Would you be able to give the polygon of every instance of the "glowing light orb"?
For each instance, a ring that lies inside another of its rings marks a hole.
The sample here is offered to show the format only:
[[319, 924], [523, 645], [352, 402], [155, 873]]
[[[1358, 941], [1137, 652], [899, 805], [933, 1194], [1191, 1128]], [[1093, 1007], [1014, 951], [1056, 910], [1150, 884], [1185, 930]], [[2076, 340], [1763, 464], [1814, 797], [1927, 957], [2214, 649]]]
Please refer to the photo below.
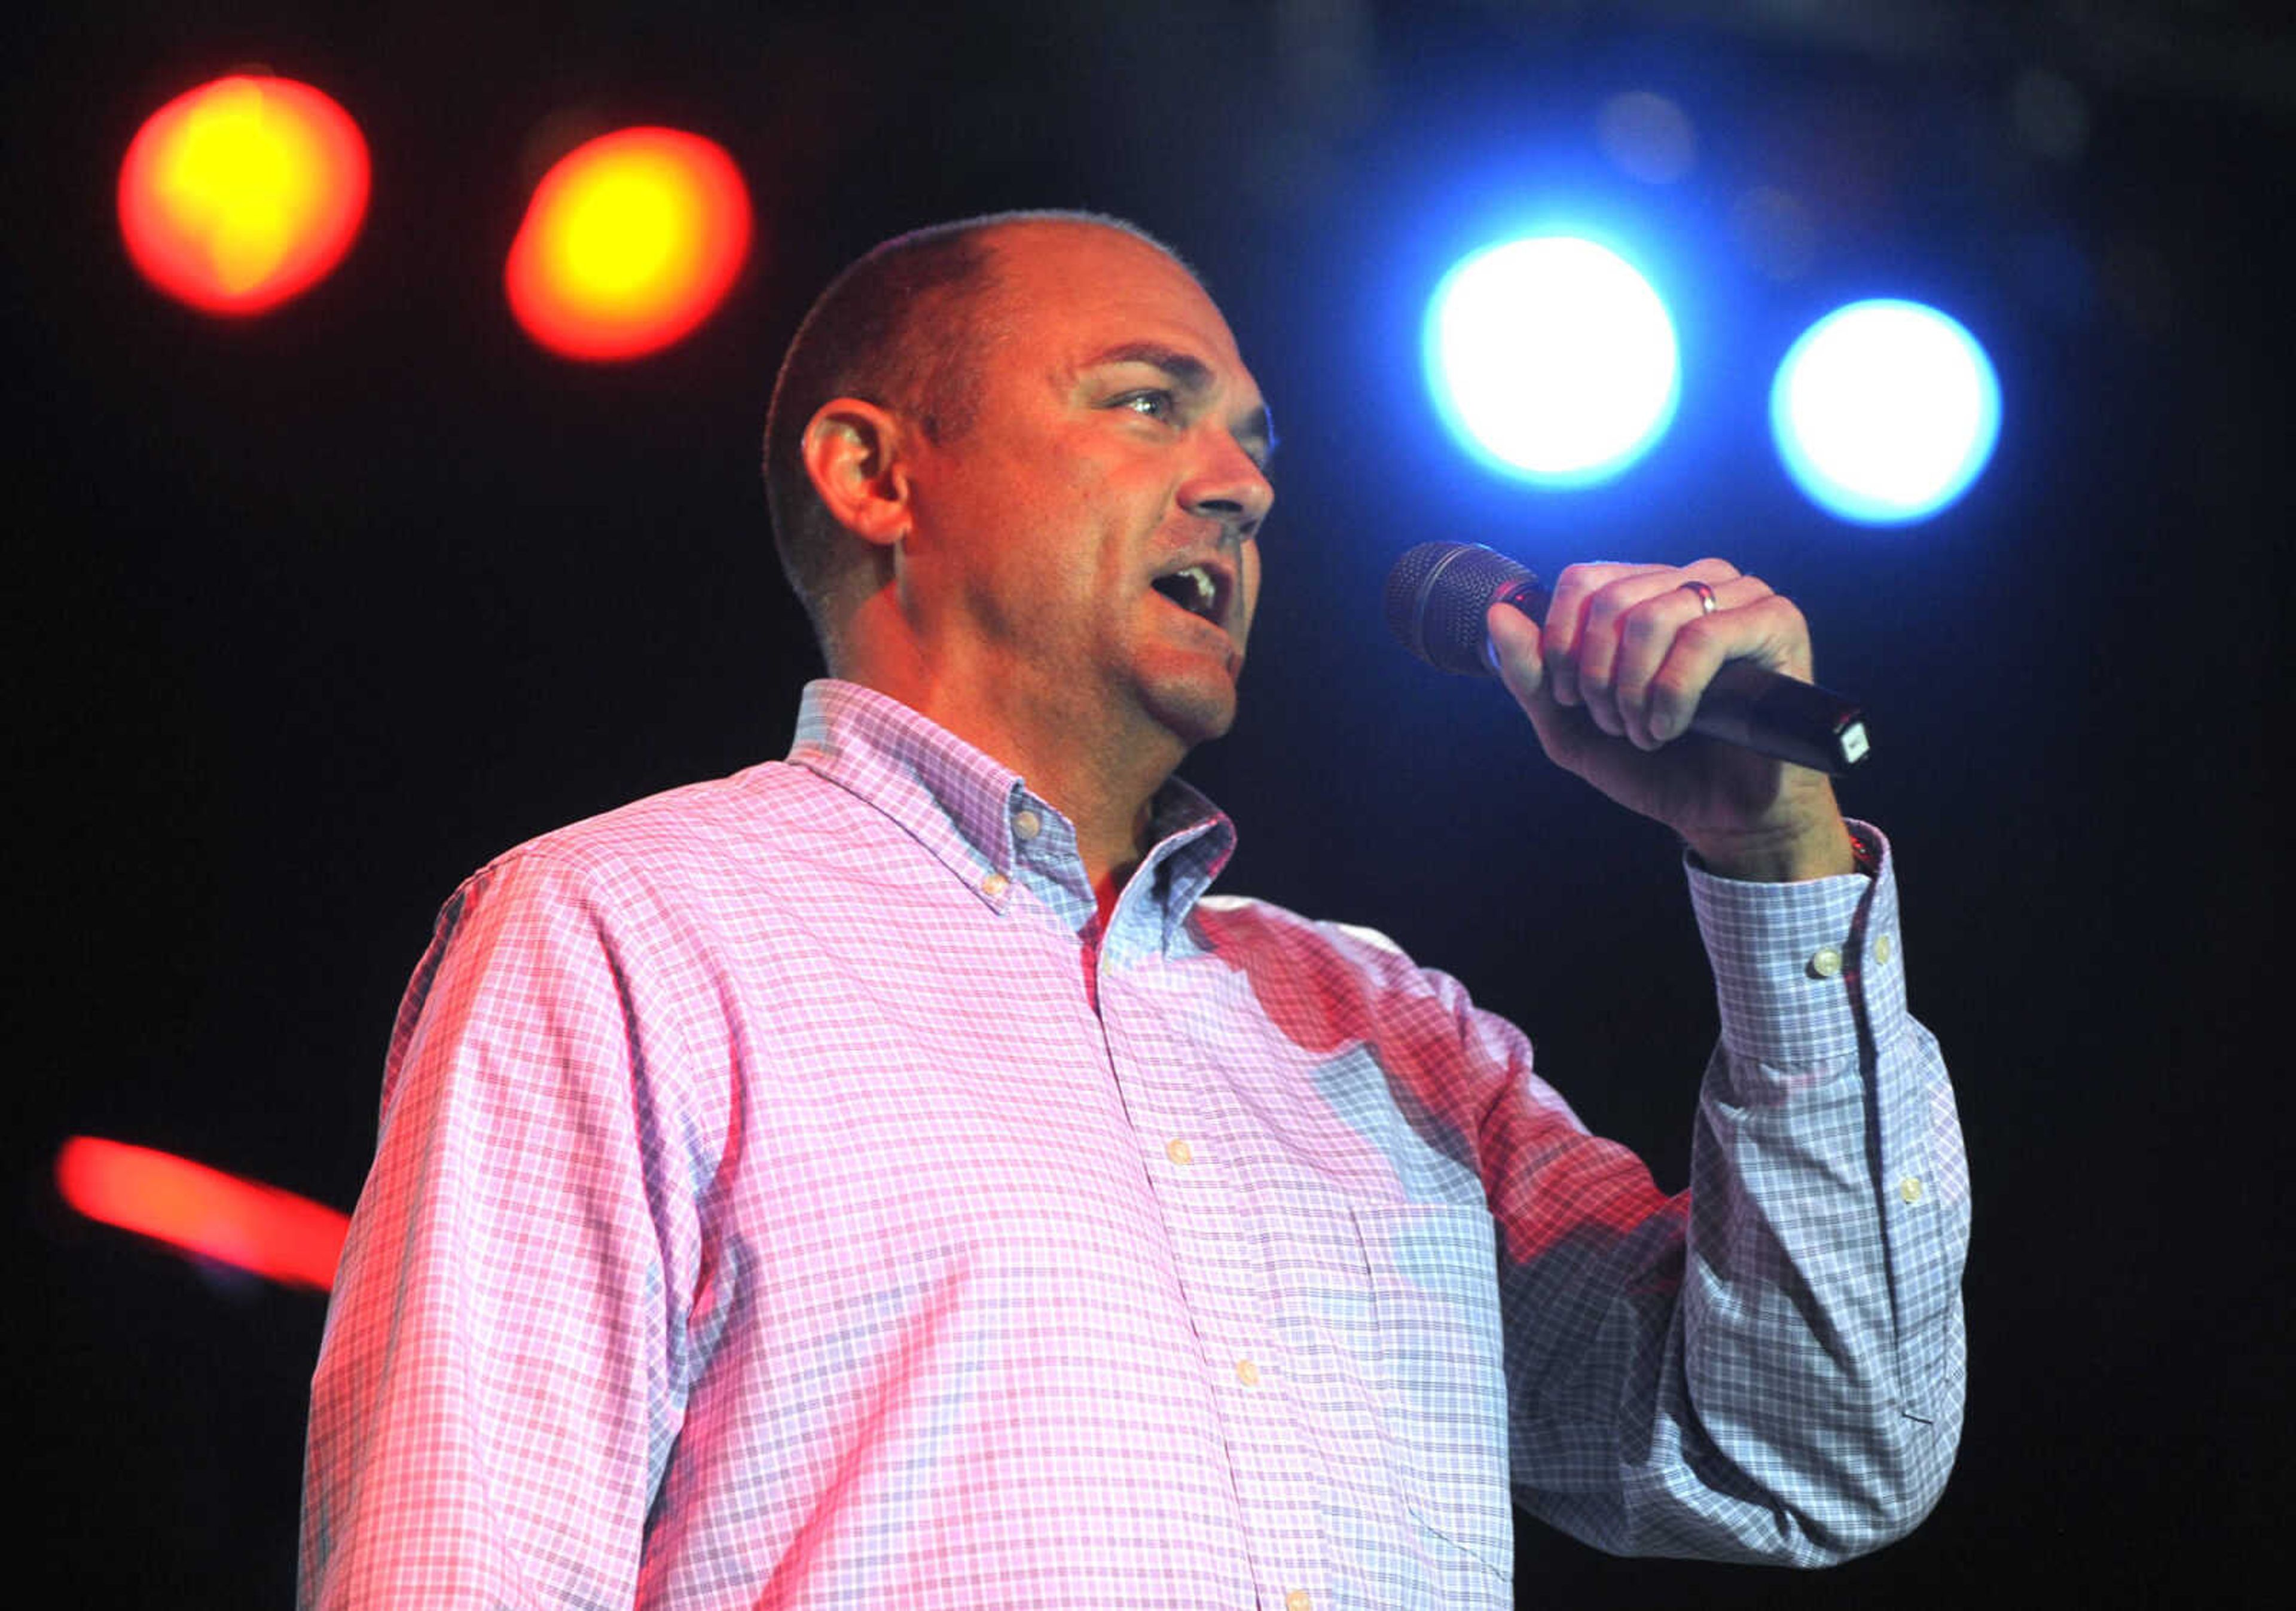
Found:
[[337, 1210], [280, 1189], [234, 1176], [164, 1152], [85, 1136], [67, 1141], [54, 1167], [59, 1190], [69, 1205], [84, 1215], [285, 1284], [326, 1290], [332, 1287], [348, 1228], [348, 1217]]
[[338, 265], [357, 233], [370, 194], [370, 165], [365, 143], [351, 117], [335, 102], [311, 86], [283, 78], [232, 75], [172, 100], [146, 120], [130, 145], [119, 177], [118, 212], [127, 250], [138, 269], [160, 290], [209, 313], [240, 316], [265, 311], [311, 287]]
[[591, 360], [624, 360], [659, 350], [685, 336], [713, 312], [730, 289], [749, 249], [752, 219], [747, 191], [729, 154], [709, 140], [668, 128], [637, 127], [593, 139], [558, 161], [539, 184], [512, 247], [504, 276], [514, 315], [537, 343], [566, 356]]
[[1962, 324], [1934, 308], [1906, 300], [1875, 299], [1848, 305], [1816, 322], [1789, 348], [1773, 383], [1770, 405], [1772, 431], [1787, 472], [1814, 503], [1846, 521], [1875, 526], [1907, 524], [1934, 515], [1958, 499], [1985, 469], [1998, 438], [2002, 402], [1995, 370], [1981, 346]]
[[1583, 486], [1614, 477], [1652, 446], [1670, 424], [1680, 394], [1676, 335], [1664, 305], [1646, 280], [1615, 252], [1588, 241], [1564, 236], [1521, 239], [1472, 254], [1450, 270], [1431, 298], [1423, 348], [1428, 380], [1439, 413], [1469, 451], [1494, 469], [1551, 487]]

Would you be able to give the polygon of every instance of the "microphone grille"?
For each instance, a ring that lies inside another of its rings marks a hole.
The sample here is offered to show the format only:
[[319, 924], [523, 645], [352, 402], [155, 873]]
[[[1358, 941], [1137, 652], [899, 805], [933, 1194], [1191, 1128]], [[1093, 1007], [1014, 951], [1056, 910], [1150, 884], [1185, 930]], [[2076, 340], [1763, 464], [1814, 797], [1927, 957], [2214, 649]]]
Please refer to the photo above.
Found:
[[1439, 669], [1460, 675], [1488, 676], [1493, 674], [1486, 656], [1485, 615], [1495, 595], [1508, 584], [1536, 580], [1531, 571], [1512, 560], [1481, 544], [1433, 542], [1415, 546], [1402, 556], [1390, 572], [1384, 593], [1385, 616], [1390, 628], [1409, 653]]

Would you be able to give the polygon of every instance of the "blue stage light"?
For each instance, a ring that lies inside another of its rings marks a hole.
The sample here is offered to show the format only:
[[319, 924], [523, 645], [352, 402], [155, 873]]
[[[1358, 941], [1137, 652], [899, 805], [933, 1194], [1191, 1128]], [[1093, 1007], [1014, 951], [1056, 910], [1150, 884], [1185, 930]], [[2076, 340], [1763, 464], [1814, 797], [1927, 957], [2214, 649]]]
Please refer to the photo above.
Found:
[[1680, 395], [1676, 336], [1664, 305], [1648, 282], [1618, 254], [1588, 240], [1543, 235], [1487, 248], [1463, 259], [1445, 276], [1430, 302], [1423, 352], [1431, 391], [1445, 422], [1472, 454], [1496, 470], [1551, 487], [1586, 486], [1617, 475], [1654, 444], [1670, 423]]
[[1904, 300], [1874, 299], [1845, 306], [1816, 323], [1793, 344], [1780, 365], [1771, 393], [1771, 427], [1784, 463], [1795, 482], [1817, 505], [1847, 520], [1877, 526], [1908, 524], [1932, 516], [1959, 498], [1984, 469], [1997, 444], [2002, 407], [1997, 379], [1984, 349], [1963, 325], [1932, 307]]

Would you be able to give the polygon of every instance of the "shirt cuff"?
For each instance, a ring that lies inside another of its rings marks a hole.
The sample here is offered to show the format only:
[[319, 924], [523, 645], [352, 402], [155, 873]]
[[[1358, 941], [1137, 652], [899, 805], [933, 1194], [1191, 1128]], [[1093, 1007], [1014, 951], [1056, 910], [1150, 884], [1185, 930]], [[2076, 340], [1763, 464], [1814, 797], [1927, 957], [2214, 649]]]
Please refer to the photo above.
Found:
[[1903, 1026], [1905, 992], [1892, 853], [1886, 837], [1868, 824], [1852, 821], [1851, 830], [1879, 855], [1874, 876], [1852, 874], [1792, 883], [1750, 882], [1720, 878], [1685, 860], [1693, 905], [1715, 977], [1723, 1043], [1732, 1054], [1784, 1069], [1840, 1064], [1857, 1054], [1861, 1016], [1874, 1044], [1886, 1043]]

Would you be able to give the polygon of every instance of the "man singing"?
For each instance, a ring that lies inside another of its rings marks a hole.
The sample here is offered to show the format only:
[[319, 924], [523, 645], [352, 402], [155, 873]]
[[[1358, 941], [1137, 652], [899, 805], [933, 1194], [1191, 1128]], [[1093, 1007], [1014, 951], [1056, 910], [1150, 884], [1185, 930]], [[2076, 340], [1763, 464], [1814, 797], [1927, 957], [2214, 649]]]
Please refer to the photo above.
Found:
[[1488, 622], [1505, 679], [1553, 759], [1681, 836], [1723, 1022], [1696, 1108], [1691, 1191], [1667, 1198], [1626, 1149], [1590, 1136], [1533, 1067], [1527, 1039], [1378, 936], [1207, 891], [1235, 842], [1230, 821], [1172, 773], [1192, 747], [1228, 729], [1261, 577], [1256, 536], [1271, 507], [1269, 413], [1220, 313], [1179, 261], [1128, 225], [1075, 214], [973, 219], [887, 242], [831, 285], [791, 343], [767, 422], [767, 481], [781, 557], [816, 627], [830, 675], [805, 690], [788, 758], [645, 800], [509, 852], [451, 897], [400, 1011], [384, 1080], [379, 1151], [347, 1245], [314, 1388], [304, 1509], [301, 1598], [308, 1607], [1459, 1607], [1513, 1605], [1510, 1500], [1603, 1550], [1813, 1565], [1901, 1536], [1940, 1492], [1961, 1423], [1966, 1182], [1950, 1089], [1930, 1036], [1906, 1016], [1894, 882], [1882, 836], [1841, 818], [1824, 776], [1682, 735], [1708, 678], [1734, 658], [1809, 675], [1808, 633], [1793, 605], [1726, 564], [1579, 566], [1562, 575], [1543, 627], [1505, 609]]

